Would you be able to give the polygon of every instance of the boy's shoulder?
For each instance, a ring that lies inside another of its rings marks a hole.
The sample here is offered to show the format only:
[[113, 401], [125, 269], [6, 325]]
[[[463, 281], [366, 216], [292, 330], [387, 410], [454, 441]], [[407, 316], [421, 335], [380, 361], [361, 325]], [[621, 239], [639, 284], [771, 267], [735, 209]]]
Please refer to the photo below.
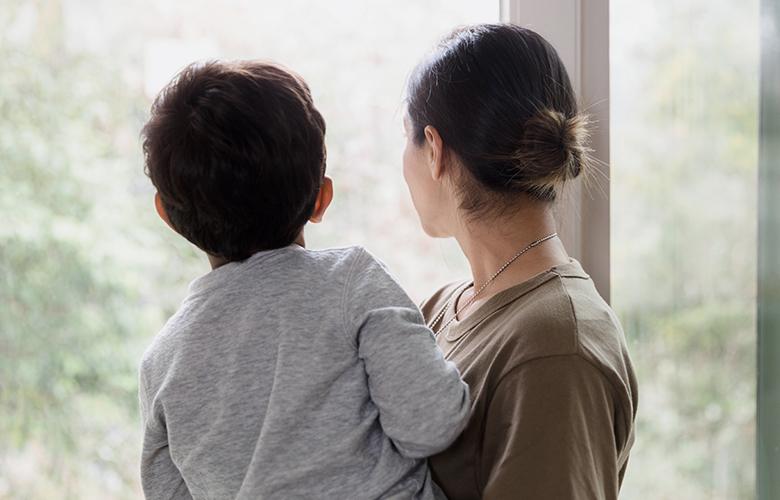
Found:
[[383, 261], [377, 257], [367, 249], [360, 245], [337, 247], [305, 251], [306, 256], [320, 265], [324, 268], [341, 275], [346, 281], [350, 281], [364, 273], [368, 272], [372, 274], [378, 272], [384, 274], [390, 275], [389, 271]]
[[176, 354], [176, 326], [181, 320], [182, 313], [180, 309], [171, 316], [166, 322], [162, 329], [154, 336], [142, 355], [139, 367], [139, 371], [143, 380], [152, 381], [159, 380], [173, 362]]
[[[378, 290], [389, 286], [395, 288], [397, 282], [390, 274], [383, 263], [362, 246], [349, 246], [319, 249], [309, 249], [298, 246], [293, 246], [273, 252], [271, 258], [258, 254], [250, 258], [232, 271], [228, 270], [230, 276], [222, 276], [221, 286], [228, 291], [220, 294], [233, 297], [241, 296], [252, 297], [261, 296], [246, 293], [248, 283], [273, 283], [300, 291], [305, 287], [305, 295], [313, 294], [325, 300], [331, 300], [343, 307], [344, 298], [348, 295], [358, 302], [377, 295]], [[182, 343], [194, 337], [192, 333], [196, 330], [199, 315], [205, 308], [208, 294], [199, 291], [191, 292], [177, 310], [154, 337], [142, 356], [140, 368], [150, 379], [160, 379], [181, 354]]]
[[333, 247], [321, 249], [313, 249], [303, 248], [303, 254], [309, 258], [320, 263], [333, 265], [340, 264], [344, 264], [348, 265], [359, 259], [363, 258], [363, 254], [368, 253], [364, 247], [356, 245]]

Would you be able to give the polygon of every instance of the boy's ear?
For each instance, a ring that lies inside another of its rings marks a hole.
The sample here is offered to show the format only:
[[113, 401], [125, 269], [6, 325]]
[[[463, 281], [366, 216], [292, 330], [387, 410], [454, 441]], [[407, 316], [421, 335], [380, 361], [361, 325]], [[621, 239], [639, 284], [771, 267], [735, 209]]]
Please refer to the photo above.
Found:
[[333, 198], [334, 193], [333, 188], [333, 182], [331, 178], [325, 176], [316, 200], [314, 210], [309, 220], [314, 223], [318, 223], [322, 221], [323, 217]]
[[156, 210], [159, 216], [169, 227], [175, 231], [171, 223], [167, 213], [160, 197], [159, 192], [155, 193], [154, 202]]

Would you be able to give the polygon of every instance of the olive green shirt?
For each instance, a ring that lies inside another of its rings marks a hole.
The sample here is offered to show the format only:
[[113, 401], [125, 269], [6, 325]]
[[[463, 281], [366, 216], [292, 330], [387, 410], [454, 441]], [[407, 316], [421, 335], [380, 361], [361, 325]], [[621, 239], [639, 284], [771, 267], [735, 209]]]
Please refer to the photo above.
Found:
[[[451, 500], [544, 499], [617, 499], [634, 437], [634, 422], [637, 405], [637, 385], [620, 324], [578, 262], [573, 260], [493, 296], [464, 319], [453, 321], [436, 339], [446, 358], [454, 362], [471, 389], [473, 414], [464, 432], [447, 450], [429, 459], [434, 478]], [[467, 283], [445, 286], [423, 304], [423, 314], [431, 321], [453, 296], [461, 294]], [[434, 330], [451, 318], [450, 311]]]

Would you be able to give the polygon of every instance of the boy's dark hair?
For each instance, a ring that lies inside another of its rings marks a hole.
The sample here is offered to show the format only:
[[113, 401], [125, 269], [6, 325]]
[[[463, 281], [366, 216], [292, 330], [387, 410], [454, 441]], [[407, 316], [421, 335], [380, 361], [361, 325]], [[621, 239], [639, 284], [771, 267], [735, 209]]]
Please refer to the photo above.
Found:
[[301, 77], [274, 64], [250, 61], [194, 64], [182, 70], [157, 97], [151, 109], [151, 117], [142, 130], [145, 170], [158, 192], [171, 224], [180, 234], [207, 253], [232, 261], [242, 260], [259, 251], [283, 247], [292, 243], [312, 214], [325, 169], [324, 120], [315, 107], [308, 87]]

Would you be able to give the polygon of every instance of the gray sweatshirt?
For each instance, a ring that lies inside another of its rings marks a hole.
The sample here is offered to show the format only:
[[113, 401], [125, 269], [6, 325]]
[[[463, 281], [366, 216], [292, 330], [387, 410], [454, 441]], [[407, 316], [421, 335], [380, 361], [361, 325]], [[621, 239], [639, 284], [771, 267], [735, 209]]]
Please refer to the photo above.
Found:
[[296, 245], [256, 254], [244, 262], [225, 264], [192, 282], [187, 298], [147, 349], [140, 366], [140, 399], [144, 430], [141, 473], [144, 492], [149, 499], [438, 499], [444, 496], [431, 479], [425, 458], [444, 449], [455, 439], [467, 421], [470, 406], [468, 390], [454, 365], [444, 360], [415, 305], [378, 261], [361, 248], [312, 251]]

